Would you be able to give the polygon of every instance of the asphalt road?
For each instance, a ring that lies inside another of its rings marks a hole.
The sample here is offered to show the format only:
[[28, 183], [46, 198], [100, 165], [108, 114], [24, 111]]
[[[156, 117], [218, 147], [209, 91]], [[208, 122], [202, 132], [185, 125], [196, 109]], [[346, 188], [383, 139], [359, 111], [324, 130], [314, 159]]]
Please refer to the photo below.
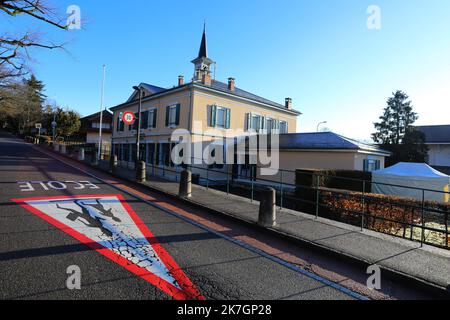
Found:
[[[0, 131], [0, 273], [0, 299], [165, 299], [180, 297], [177, 290], [192, 298], [235, 300], [314, 299], [319, 300], [332, 299], [344, 300], [356, 298], [352, 292], [338, 286], [333, 287], [296, 269], [278, 262], [253, 250], [233, 242], [217, 233], [213, 233], [128, 194], [42, 153], [20, 140]], [[69, 266], [78, 266], [81, 272], [81, 290], [71, 290], [67, 288], [67, 281], [70, 276], [67, 272]], [[129, 235], [141, 232], [145, 237], [140, 243], [129, 243], [129, 239], [137, 239]], [[148, 277], [146, 271], [159, 266], [160, 277]], [[124, 201], [105, 200], [105, 195], [116, 196]], [[97, 201], [97, 208], [89, 199]], [[145, 234], [146, 229], [153, 235]], [[136, 217], [129, 218], [136, 212]]]

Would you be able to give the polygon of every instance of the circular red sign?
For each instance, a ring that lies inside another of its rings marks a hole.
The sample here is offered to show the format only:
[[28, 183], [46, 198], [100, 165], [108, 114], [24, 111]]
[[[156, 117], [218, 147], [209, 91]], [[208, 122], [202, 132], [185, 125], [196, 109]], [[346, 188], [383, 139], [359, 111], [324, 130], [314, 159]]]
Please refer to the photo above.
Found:
[[126, 123], [128, 125], [133, 125], [136, 120], [134, 113], [130, 112], [125, 112], [122, 119], [124, 123]]

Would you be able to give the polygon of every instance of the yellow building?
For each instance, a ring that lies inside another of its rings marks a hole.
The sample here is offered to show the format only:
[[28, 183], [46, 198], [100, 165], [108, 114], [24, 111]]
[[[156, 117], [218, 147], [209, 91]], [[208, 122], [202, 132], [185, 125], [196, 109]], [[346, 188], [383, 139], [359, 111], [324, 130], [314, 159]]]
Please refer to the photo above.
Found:
[[[211, 66], [215, 63], [208, 57], [206, 33], [204, 31], [198, 57], [192, 61], [194, 65], [194, 76], [190, 82], [185, 83], [183, 76], [179, 76], [177, 86], [167, 89], [144, 83], [139, 85], [142, 91], [141, 142], [141, 159], [145, 159], [147, 163], [157, 165], [171, 165], [170, 154], [174, 144], [170, 141], [174, 130], [185, 129], [191, 133], [192, 142], [210, 142], [214, 140], [221, 140], [225, 137], [235, 137], [247, 133], [295, 133], [297, 126], [297, 118], [301, 113], [293, 109], [291, 98], [286, 98], [285, 104], [280, 104], [261, 97], [243, 90], [236, 87], [234, 78], [229, 78], [227, 83], [220, 82], [212, 78]], [[114, 126], [112, 141], [120, 161], [128, 166], [133, 166], [136, 158], [136, 141], [138, 122], [131, 126], [126, 125], [120, 119], [125, 112], [133, 112], [137, 116], [139, 104], [139, 90], [135, 90], [131, 96], [125, 103], [111, 108], [113, 112]]]
[[[185, 83], [183, 76], [179, 76], [177, 86], [167, 89], [145, 83], [141, 83], [126, 102], [112, 108], [114, 123], [112, 141], [121, 165], [130, 168], [134, 167], [137, 153], [136, 146], [138, 122], [131, 126], [126, 125], [121, 120], [124, 112], [133, 112], [137, 116], [141, 92], [142, 98], [140, 159], [146, 161], [153, 173], [170, 176], [171, 169], [181, 171], [181, 167], [175, 165], [171, 156], [173, 148], [178, 144], [179, 140], [173, 140], [173, 134], [180, 129], [186, 130], [193, 145], [199, 145], [205, 150], [205, 145], [216, 144], [223, 150], [222, 159], [229, 160], [228, 155], [236, 156], [238, 146], [247, 135], [265, 137], [274, 134], [282, 139], [278, 155], [276, 173], [263, 177], [256, 167], [260, 162], [249, 161], [248, 153], [245, 159], [227, 161], [211, 165], [205, 162], [202, 154], [190, 155], [190, 164], [194, 164], [201, 169], [194, 168], [192, 172], [204, 177], [208, 175], [207, 181], [228, 179], [227, 174], [233, 172], [233, 178], [269, 180], [278, 183], [282, 174], [288, 183], [294, 183], [294, 173], [278, 173], [278, 169], [291, 170], [302, 168], [365, 170], [384, 167], [384, 158], [390, 154], [373, 146], [358, 145], [352, 149], [330, 147], [326, 135], [318, 135], [320, 148], [305, 148], [303, 143], [311, 139], [310, 135], [299, 136], [296, 132], [298, 116], [302, 113], [293, 109], [292, 99], [286, 98], [284, 104], [277, 103], [238, 88], [234, 78], [229, 78], [227, 84], [213, 79], [211, 67], [215, 62], [208, 57], [206, 34], [204, 30], [198, 57], [192, 61], [194, 65], [194, 74], [191, 81]], [[245, 154], [254, 149], [247, 144]], [[231, 137], [237, 139], [231, 142], [223, 140]], [[259, 146], [255, 149], [267, 151], [264, 147]], [[345, 140], [332, 134], [333, 139]], [[206, 173], [202, 168], [214, 169]], [[231, 167], [224, 164], [236, 164]]]

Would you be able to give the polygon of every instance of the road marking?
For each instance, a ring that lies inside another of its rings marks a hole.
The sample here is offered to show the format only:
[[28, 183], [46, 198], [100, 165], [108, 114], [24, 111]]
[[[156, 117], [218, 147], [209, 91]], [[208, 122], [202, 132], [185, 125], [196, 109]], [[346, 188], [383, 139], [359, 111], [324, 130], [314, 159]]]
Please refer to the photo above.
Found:
[[82, 189], [99, 190], [100, 187], [89, 181], [50, 181], [46, 182], [42, 181], [19, 181], [17, 182], [19, 189], [23, 192], [35, 192], [40, 186], [44, 191], [55, 190], [67, 190], [71, 188], [75, 190], [84, 190]]
[[[370, 300], [369, 298], [343, 286], [299, 267], [267, 253], [246, 243], [225, 235], [206, 226], [183, 216], [156, 203], [147, 200], [127, 190], [121, 188], [117, 185], [99, 177], [92, 173], [78, 167], [54, 155], [41, 150], [33, 146], [32, 146], [34, 150], [46, 155], [70, 167], [108, 185], [113, 188], [129, 195], [149, 205], [167, 213], [201, 229], [224, 239], [274, 262], [299, 273], [307, 277], [343, 293], [357, 300]], [[121, 179], [120, 177], [116, 177], [117, 179]]]
[[11, 200], [17, 203], [27, 210], [63, 231], [104, 256], [157, 287], [177, 300], [204, 299], [199, 292], [177, 264], [163, 248], [154, 236], [121, 195], [83, 195], [79, 196], [67, 196], [15, 199]]

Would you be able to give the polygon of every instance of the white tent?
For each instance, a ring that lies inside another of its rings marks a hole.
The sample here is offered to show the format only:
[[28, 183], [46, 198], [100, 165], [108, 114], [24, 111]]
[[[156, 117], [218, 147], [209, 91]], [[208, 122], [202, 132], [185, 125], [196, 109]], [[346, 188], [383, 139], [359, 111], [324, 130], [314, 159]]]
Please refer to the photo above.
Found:
[[424, 193], [426, 201], [450, 202], [450, 195], [448, 194], [430, 191], [427, 190], [432, 190], [449, 192], [450, 184], [450, 177], [442, 173], [423, 163], [401, 163], [383, 170], [373, 172], [372, 177], [372, 192], [381, 194], [412, 198], [422, 200], [423, 195], [423, 191], [412, 188], [427, 189]]

